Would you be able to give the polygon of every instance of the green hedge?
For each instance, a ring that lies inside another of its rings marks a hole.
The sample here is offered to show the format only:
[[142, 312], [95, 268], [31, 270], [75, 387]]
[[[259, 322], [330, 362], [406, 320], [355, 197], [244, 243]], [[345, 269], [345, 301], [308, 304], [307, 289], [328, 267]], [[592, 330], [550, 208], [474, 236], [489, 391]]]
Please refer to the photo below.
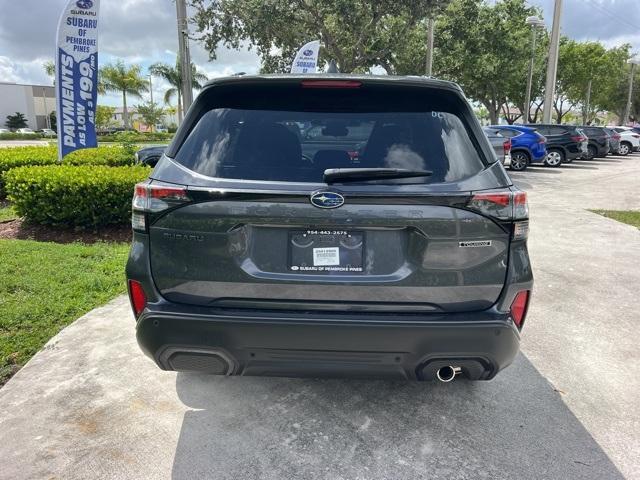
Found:
[[[0, 198], [4, 198], [4, 187], [2, 177], [3, 173], [13, 168], [24, 166], [38, 166], [56, 164], [58, 157], [58, 151], [56, 146], [26, 146], [28, 147], [0, 148]], [[132, 165], [134, 161], [134, 151], [120, 146], [105, 146], [92, 149], [78, 150], [66, 156], [62, 163], [66, 165], [92, 165], [121, 166]]]
[[14, 168], [3, 175], [9, 199], [18, 215], [23, 216], [30, 221], [46, 225], [88, 228], [94, 228], [107, 225], [129, 223], [131, 213], [131, 201], [135, 184], [145, 179], [150, 172], [149, 168], [140, 166], [120, 167], [94, 166], [51, 165], [47, 166], [31, 166]]
[[129, 142], [134, 143], [157, 142], [169, 142], [173, 137], [175, 133], [145, 132], [119, 132], [114, 134], [100, 135], [98, 137], [98, 142]]
[[[40, 140], [45, 138], [42, 134], [23, 134], [12, 132], [9, 133], [0, 133], [0, 140]], [[47, 139], [51, 139], [51, 137], [47, 137]]]

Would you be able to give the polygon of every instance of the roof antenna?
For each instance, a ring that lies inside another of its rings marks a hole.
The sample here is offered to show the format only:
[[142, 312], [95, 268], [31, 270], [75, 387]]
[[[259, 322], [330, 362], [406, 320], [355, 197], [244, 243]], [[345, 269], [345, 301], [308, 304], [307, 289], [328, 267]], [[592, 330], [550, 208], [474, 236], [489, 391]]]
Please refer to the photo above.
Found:
[[328, 70], [327, 68], [327, 73], [340, 73], [339, 71], [336, 63], [335, 60], [330, 60], [329, 63]]

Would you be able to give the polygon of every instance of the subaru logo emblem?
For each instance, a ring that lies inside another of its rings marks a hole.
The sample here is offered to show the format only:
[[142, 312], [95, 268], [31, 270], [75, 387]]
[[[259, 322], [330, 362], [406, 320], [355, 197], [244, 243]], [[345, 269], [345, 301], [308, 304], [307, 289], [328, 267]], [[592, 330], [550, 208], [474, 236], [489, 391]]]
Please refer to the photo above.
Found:
[[319, 208], [331, 209], [332, 208], [338, 208], [344, 204], [344, 197], [338, 193], [332, 192], [328, 192], [324, 191], [315, 193], [311, 196], [310, 200], [313, 205]]
[[313, 50], [309, 49], [303, 51], [303, 55], [308, 57], [313, 55]]
[[93, 1], [91, 0], [79, 0], [76, 2], [76, 6], [81, 9], [89, 9], [93, 7]]

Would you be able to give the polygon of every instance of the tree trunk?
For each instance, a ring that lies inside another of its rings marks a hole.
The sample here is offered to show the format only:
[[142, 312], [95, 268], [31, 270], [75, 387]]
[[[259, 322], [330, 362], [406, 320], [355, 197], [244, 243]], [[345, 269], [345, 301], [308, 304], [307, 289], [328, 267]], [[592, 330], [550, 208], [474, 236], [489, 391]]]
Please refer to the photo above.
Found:
[[491, 125], [497, 125], [498, 123], [498, 118], [499, 108], [494, 105], [490, 103], [484, 105], [487, 108]]
[[125, 131], [128, 127], [128, 117], [127, 102], [126, 91], [123, 90], [123, 120]]
[[541, 110], [542, 106], [542, 102], [538, 104], [535, 104], [534, 102], [535, 108], [534, 116], [530, 118], [529, 123], [537, 123], [538, 119], [538, 116]]

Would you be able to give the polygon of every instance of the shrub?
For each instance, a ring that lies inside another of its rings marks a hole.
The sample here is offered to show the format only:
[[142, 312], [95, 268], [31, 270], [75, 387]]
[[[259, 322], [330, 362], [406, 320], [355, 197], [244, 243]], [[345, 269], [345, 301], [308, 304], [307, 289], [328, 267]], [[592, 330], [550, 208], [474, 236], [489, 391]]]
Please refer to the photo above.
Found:
[[128, 142], [133, 143], [156, 142], [169, 142], [173, 137], [175, 132], [171, 133], [151, 132], [117, 132], [119, 133], [103, 135], [98, 137], [99, 142], [115, 142], [119, 143]]
[[[57, 147], [53, 146], [27, 146], [29, 147], [6, 148], [0, 150], [0, 198], [4, 198], [4, 192], [2, 176], [5, 171], [22, 166], [38, 166], [55, 164], [58, 158]], [[62, 164], [71, 165], [90, 165], [123, 166], [133, 164], [134, 158], [130, 151], [120, 146], [110, 146], [93, 149], [79, 150], [65, 157]]]
[[16, 212], [30, 221], [47, 225], [87, 228], [95, 228], [111, 224], [122, 224], [130, 221], [131, 209], [131, 201], [135, 184], [145, 179], [150, 172], [149, 168], [140, 166], [126, 167], [48, 165], [20, 167], [12, 169], [3, 175], [9, 200], [13, 203]]
[[45, 137], [40, 134], [23, 134], [12, 132], [8, 133], [0, 133], [0, 140], [39, 140]]

